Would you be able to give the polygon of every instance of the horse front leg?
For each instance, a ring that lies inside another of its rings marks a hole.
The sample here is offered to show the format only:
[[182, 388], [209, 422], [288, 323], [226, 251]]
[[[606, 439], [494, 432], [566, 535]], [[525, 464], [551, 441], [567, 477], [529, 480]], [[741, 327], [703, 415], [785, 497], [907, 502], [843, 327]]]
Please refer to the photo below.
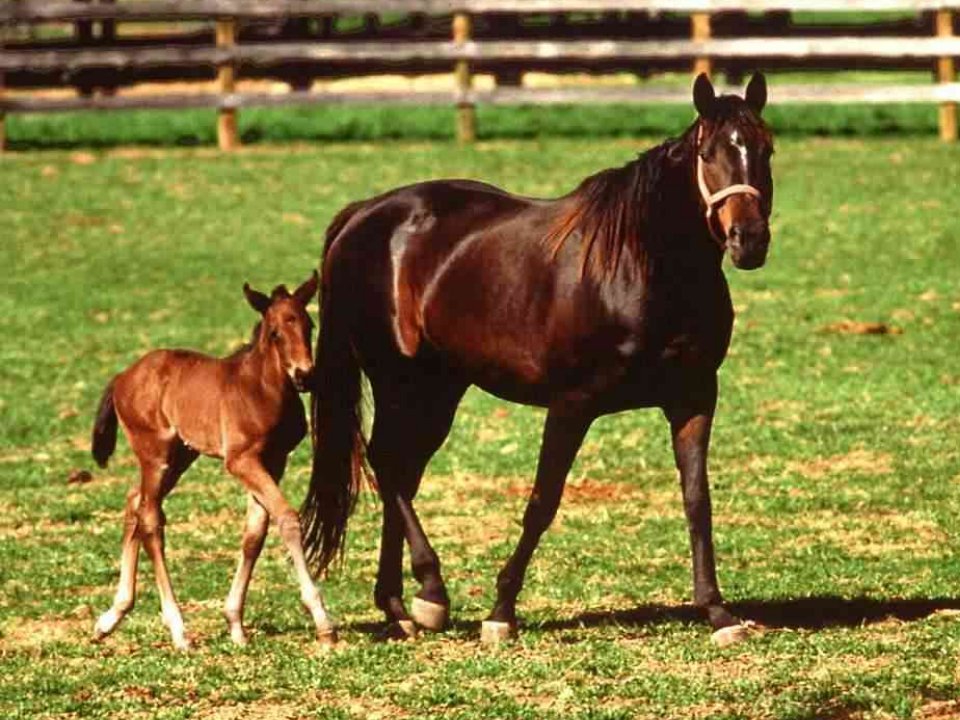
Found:
[[553, 521], [561, 500], [567, 475], [593, 418], [592, 416], [570, 415], [549, 411], [545, 424], [535, 483], [524, 514], [522, 534], [516, 549], [499, 574], [497, 581], [497, 599], [493, 610], [481, 627], [481, 643], [494, 644], [514, 636], [517, 630], [516, 601], [522, 588], [527, 568], [542, 535]]
[[712, 531], [712, 512], [707, 471], [707, 460], [711, 430], [717, 395], [716, 376], [699, 386], [699, 391], [668, 408], [666, 413], [670, 423], [675, 462], [679, 472], [685, 513], [687, 520], [691, 545], [694, 595], [694, 604], [703, 610], [715, 631], [711, 640], [722, 646], [741, 641], [746, 635], [746, 627], [724, 607], [717, 579]]

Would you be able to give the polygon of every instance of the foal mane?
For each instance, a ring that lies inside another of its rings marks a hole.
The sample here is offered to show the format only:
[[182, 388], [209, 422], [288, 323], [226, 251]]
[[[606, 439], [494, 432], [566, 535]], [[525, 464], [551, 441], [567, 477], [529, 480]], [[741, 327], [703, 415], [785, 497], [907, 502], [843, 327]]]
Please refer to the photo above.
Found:
[[668, 140], [642, 154], [622, 167], [603, 170], [587, 178], [567, 197], [571, 200], [571, 207], [557, 219], [543, 238], [554, 258], [568, 239], [579, 233], [581, 249], [581, 276], [589, 274], [598, 281], [614, 273], [620, 264], [625, 250], [644, 268], [652, 245], [655, 241], [663, 212], [663, 172], [670, 166], [676, 167], [693, 156], [693, 125], [681, 137]]

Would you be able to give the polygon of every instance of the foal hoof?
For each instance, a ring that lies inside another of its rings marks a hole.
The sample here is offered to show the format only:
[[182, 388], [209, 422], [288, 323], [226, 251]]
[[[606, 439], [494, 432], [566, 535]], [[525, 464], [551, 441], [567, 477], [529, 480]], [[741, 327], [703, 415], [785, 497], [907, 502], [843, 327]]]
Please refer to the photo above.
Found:
[[411, 604], [410, 614], [417, 625], [427, 630], [437, 632], [445, 629], [449, 619], [449, 610], [448, 606], [422, 599], [418, 597], [414, 597]]
[[409, 620], [405, 619], [392, 622], [387, 625], [382, 634], [382, 638], [387, 641], [400, 641], [400, 642], [417, 639], [419, 633], [413, 620]]
[[316, 635], [316, 640], [319, 645], [326, 646], [333, 646], [337, 643], [339, 639], [337, 630], [335, 626], [330, 625], [326, 627], [317, 628]]
[[494, 647], [516, 638], [517, 632], [516, 624], [505, 622], [488, 620], [484, 620], [481, 625], [481, 629], [480, 640], [482, 645]]
[[711, 642], [718, 647], [722, 648], [731, 646], [747, 639], [751, 631], [751, 623], [740, 623], [742, 624], [728, 626], [720, 629], [714, 632], [711, 637]]

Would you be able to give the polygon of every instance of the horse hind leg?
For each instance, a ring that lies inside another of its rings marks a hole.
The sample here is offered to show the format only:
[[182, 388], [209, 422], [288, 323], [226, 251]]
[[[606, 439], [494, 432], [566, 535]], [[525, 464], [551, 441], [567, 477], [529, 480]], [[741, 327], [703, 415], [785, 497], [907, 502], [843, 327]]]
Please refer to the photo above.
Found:
[[[413, 507], [413, 501], [427, 463], [446, 438], [458, 404], [465, 388], [455, 383], [440, 387], [418, 387], [416, 393], [397, 398], [383, 388], [373, 388], [378, 400], [369, 451], [369, 458], [377, 478], [383, 506], [383, 519], [379, 565], [375, 593], [375, 603], [385, 613], [387, 638], [416, 637], [416, 625], [431, 630], [440, 630], [446, 625], [449, 614], [449, 599], [442, 577], [439, 558], [431, 546]], [[412, 617], [403, 603], [402, 572], [403, 540], [405, 536], [410, 546], [412, 570], [421, 587], [411, 606]]]
[[124, 526], [118, 587], [111, 607], [98, 618], [94, 629], [93, 638], [94, 642], [99, 642], [112, 633], [131, 610], [135, 603], [138, 561], [141, 541], [137, 528], [138, 511], [140, 502], [140, 490], [136, 486], [128, 492], [125, 505]]

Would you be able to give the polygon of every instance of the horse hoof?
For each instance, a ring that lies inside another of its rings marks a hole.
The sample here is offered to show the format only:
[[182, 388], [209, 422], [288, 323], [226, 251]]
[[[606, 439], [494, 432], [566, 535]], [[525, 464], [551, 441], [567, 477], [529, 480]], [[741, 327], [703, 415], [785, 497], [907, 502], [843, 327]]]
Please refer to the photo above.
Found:
[[415, 623], [411, 620], [406, 619], [392, 622], [387, 625], [382, 634], [383, 639], [389, 641], [400, 641], [400, 642], [417, 639], [418, 635], [418, 631]]
[[750, 626], [747, 624], [739, 624], [722, 628], [714, 632], [711, 637], [711, 642], [718, 647], [722, 648], [731, 646], [746, 640], [750, 633]]
[[411, 604], [410, 613], [417, 625], [425, 629], [436, 632], [441, 631], [446, 628], [449, 617], [449, 610], [448, 606], [428, 601], [418, 597], [414, 597]]
[[498, 621], [486, 620], [481, 623], [481, 632], [480, 639], [482, 645], [493, 647], [513, 639], [516, 637], [516, 625], [512, 623]]
[[319, 645], [326, 646], [334, 646], [339, 640], [336, 627], [330, 626], [328, 627], [318, 628], [316, 634], [316, 640]]

